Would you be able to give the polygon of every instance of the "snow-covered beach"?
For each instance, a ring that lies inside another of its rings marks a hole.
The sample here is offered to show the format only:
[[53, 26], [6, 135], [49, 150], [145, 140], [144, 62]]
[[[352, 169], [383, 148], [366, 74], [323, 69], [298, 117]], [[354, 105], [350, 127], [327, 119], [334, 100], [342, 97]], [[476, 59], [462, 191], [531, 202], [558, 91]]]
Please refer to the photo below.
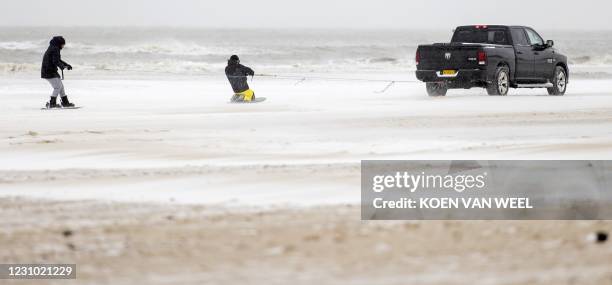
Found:
[[[386, 84], [307, 81], [296, 86], [294, 81], [257, 78], [251, 83], [258, 95], [267, 97], [270, 101], [254, 105], [229, 105], [228, 86], [224, 78], [199, 78], [189, 77], [172, 80], [66, 80], [65, 84], [83, 109], [40, 111], [41, 98], [48, 88], [43, 80], [4, 78], [0, 91], [4, 101], [0, 115], [2, 124], [2, 193], [39, 198], [78, 199], [108, 199], [122, 201], [178, 201], [192, 203], [217, 203], [236, 200], [249, 204], [358, 203], [359, 162], [365, 159], [607, 159], [612, 152], [612, 102], [608, 90], [612, 90], [612, 80], [572, 80], [568, 94], [562, 97], [547, 96], [544, 90], [515, 90], [507, 97], [489, 97], [480, 89], [451, 91], [447, 98], [428, 98], [421, 83], [398, 84], [384, 93], [375, 93]], [[104, 183], [105, 179], [126, 181], [112, 187]], [[402, 74], [388, 76], [400, 79]]]
[[[150, 80], [65, 80], [74, 100], [85, 109], [40, 111], [41, 94], [49, 88], [39, 79], [3, 78], [0, 94], [4, 100], [1, 115], [0, 203], [3, 213], [0, 242], [12, 245], [1, 253], [2, 261], [43, 263], [64, 260], [78, 263], [80, 282], [128, 284], [144, 280], [149, 284], [175, 283], [186, 284], [247, 282], [261, 284], [310, 284], [316, 279], [328, 284], [347, 283], [403, 284], [408, 281], [424, 284], [462, 284], [486, 281], [491, 284], [513, 283], [547, 284], [571, 280], [605, 284], [612, 273], [606, 264], [611, 251], [591, 241], [598, 230], [610, 229], [609, 222], [422, 222], [364, 223], [359, 221], [360, 159], [609, 159], [612, 148], [612, 80], [574, 80], [566, 97], [550, 97], [542, 90], [519, 90], [506, 97], [488, 97], [483, 90], [459, 90], [444, 98], [427, 98], [422, 84], [398, 84], [383, 94], [374, 93], [384, 87], [384, 83], [302, 82], [256, 79], [252, 84], [257, 93], [270, 99], [265, 103], [249, 105], [228, 105], [228, 86], [223, 78], [186, 78]], [[369, 272], [371, 262], [387, 265]], [[438, 274], [442, 266], [448, 274]]]

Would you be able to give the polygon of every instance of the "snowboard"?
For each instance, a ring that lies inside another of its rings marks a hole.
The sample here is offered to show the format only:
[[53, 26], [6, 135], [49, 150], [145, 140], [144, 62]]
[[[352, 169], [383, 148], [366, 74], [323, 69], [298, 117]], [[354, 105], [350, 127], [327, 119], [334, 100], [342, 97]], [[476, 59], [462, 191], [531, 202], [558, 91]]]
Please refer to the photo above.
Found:
[[71, 110], [84, 108], [80, 106], [76, 106], [74, 107], [62, 107], [52, 108], [44, 107], [40, 109], [42, 110]]
[[230, 102], [232, 104], [249, 104], [260, 103], [266, 101], [266, 98], [264, 97], [256, 97], [254, 100], [250, 101], [246, 101]]

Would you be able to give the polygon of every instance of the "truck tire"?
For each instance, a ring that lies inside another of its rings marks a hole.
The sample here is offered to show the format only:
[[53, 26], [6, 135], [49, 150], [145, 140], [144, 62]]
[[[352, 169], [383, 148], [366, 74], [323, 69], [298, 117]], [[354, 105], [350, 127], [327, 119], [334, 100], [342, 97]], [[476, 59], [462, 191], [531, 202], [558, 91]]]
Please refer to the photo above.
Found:
[[492, 96], [506, 96], [508, 93], [510, 85], [509, 68], [505, 66], [500, 66], [496, 68], [495, 76], [493, 82], [487, 85], [487, 93]]
[[552, 81], [553, 85], [553, 87], [551, 88], [547, 88], [548, 94], [554, 96], [562, 96], [565, 94], [567, 87], [567, 76], [566, 72], [564, 68], [558, 65], [555, 69], [554, 77]]
[[444, 83], [426, 83], [426, 88], [428, 95], [433, 97], [444, 96], [447, 94], [448, 88], [446, 84]]

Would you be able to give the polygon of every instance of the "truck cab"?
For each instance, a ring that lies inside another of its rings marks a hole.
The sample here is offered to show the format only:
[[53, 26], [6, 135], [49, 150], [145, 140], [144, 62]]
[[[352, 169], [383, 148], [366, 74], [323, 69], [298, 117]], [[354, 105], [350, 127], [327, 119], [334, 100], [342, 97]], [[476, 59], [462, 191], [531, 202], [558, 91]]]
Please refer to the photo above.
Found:
[[456, 29], [450, 43], [438, 43], [430, 45], [420, 45], [417, 50], [416, 57], [417, 68], [416, 75], [418, 79], [426, 83], [426, 90], [430, 96], [445, 96], [448, 89], [484, 87], [490, 95], [507, 95], [509, 88], [547, 88], [549, 95], [563, 95], [566, 91], [569, 75], [567, 64], [567, 58], [555, 49], [553, 41], [545, 41], [533, 28], [521, 26], [476, 25], [474, 26], [461, 26]]

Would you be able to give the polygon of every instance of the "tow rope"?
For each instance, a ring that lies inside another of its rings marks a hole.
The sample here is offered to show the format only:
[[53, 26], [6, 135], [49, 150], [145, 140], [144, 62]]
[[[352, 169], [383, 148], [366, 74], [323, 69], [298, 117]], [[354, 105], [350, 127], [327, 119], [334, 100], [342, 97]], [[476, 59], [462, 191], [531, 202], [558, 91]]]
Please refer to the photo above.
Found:
[[375, 82], [388, 83], [383, 89], [378, 91], [374, 91], [374, 93], [384, 93], [397, 83], [419, 83], [419, 81], [413, 80], [397, 80], [379, 79], [357, 78], [331, 77], [319, 77], [315, 76], [311, 77], [299, 76], [292, 76], [272, 74], [255, 74], [251, 79], [252, 82], [255, 77], [265, 77], [277, 79], [288, 80], [296, 80], [295, 86], [307, 80], [320, 81], [342, 81], [365, 82]]
[[[294, 87], [307, 81], [336, 81], [359, 82], [368, 82], [387, 83], [383, 89], [374, 92], [374, 93], [381, 94], [386, 92], [397, 83], [420, 83], [419, 81], [413, 80], [399, 80], [383, 79], [361, 78], [339, 77], [304, 76], [298, 75], [261, 74], [256, 74], [250, 78], [252, 82], [256, 78], [267, 78], [283, 80], [290, 80], [295, 81]], [[134, 72], [139, 72], [161, 74], [179, 74], [181, 73], [156, 71], [138, 70], [125, 70], [103, 69], [105, 71]], [[208, 73], [190, 73], [189, 75], [208, 77], [221, 77], [221, 75], [216, 75]], [[224, 76], [222, 77], [237, 78], [244, 78], [249, 76]]]

